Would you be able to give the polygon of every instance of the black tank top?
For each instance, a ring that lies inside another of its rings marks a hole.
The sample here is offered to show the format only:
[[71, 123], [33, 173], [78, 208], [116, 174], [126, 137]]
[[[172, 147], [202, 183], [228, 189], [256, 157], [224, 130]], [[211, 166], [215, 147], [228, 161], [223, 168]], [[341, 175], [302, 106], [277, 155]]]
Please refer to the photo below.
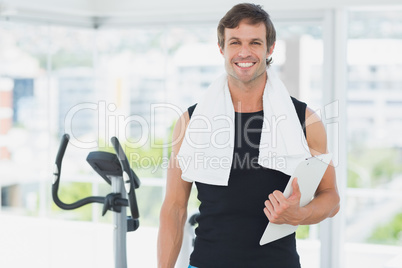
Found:
[[[200, 215], [197, 219], [196, 237], [193, 252], [190, 258], [190, 265], [200, 268], [300, 268], [299, 256], [296, 250], [295, 233], [274, 242], [261, 246], [259, 244], [260, 239], [267, 225], [268, 220], [263, 211], [265, 201], [274, 190], [283, 191], [290, 177], [282, 172], [262, 167], [258, 163], [259, 145], [263, 120], [263, 111], [250, 113], [235, 113], [235, 143], [234, 154], [228, 186], [218, 186], [195, 182], [198, 190], [198, 198], [201, 203], [199, 209]], [[304, 125], [306, 104], [291, 98], [306, 136]], [[190, 118], [195, 108], [196, 104], [188, 108]]]

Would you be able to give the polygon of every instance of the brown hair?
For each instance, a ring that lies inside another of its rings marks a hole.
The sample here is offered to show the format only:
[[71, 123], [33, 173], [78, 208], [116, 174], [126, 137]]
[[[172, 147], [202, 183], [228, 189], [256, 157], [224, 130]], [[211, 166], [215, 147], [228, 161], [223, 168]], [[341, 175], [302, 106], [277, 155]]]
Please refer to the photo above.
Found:
[[[225, 28], [233, 29], [239, 26], [240, 22], [247, 19], [247, 23], [251, 25], [255, 25], [263, 22], [266, 27], [266, 35], [267, 45], [268, 49], [273, 45], [276, 40], [276, 32], [273, 24], [268, 13], [259, 5], [248, 3], [241, 3], [243, 4], [238, 4], [231, 8], [220, 21], [217, 28], [218, 42], [219, 46], [224, 50], [224, 44], [225, 40], [224, 38]], [[271, 64], [272, 58], [266, 60], [267, 66]]]

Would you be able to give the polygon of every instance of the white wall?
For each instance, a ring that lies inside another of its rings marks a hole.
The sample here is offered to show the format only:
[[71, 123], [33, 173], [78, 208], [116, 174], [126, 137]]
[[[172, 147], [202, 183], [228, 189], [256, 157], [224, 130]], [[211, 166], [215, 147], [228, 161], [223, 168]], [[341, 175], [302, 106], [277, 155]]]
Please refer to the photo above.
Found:
[[[206, 0], [202, 1], [188, 0], [166, 0], [148, 1], [118, 0], [111, 1], [107, 0], [37, 0], [33, 1], [29, 0], [0, 0], [0, 20], [4, 15], [1, 11], [5, 7], [14, 11], [12, 15], [6, 15], [10, 18], [42, 21], [69, 24], [92, 27], [95, 25], [132, 25], [163, 24], [167, 22], [216, 22], [228, 10], [234, 5], [241, 2], [247, 2], [240, 0]], [[400, 0], [305, 0], [301, 1], [295, 0], [261, 0], [259, 1], [250, 1], [264, 6], [267, 11], [290, 11], [294, 10], [307, 11], [330, 9], [346, 7], [357, 7], [396, 6], [402, 9], [402, 4]]]
[[176, 13], [177, 12], [189, 12], [194, 13], [195, 10], [200, 13], [217, 12], [226, 12], [229, 8], [238, 3], [245, 2], [250, 2], [263, 5], [268, 10], [279, 10], [302, 9], [323, 9], [350, 6], [362, 6], [385, 5], [400, 5], [402, 4], [400, 0], [386, 0], [382, 1], [378, 0], [305, 0], [301, 1], [295, 0], [284, 0], [280, 1], [274, 0], [246, 1], [238, 0], [219, 0], [221, 1], [211, 0], [197, 1], [193, 0], [145, 1], [119, 0], [115, 1], [103, 0], [93, 0], [94, 4], [93, 7], [96, 12], [108, 14], [131, 12], [147, 12], [160, 11]]
[[[196, 11], [200, 13], [215, 12], [224, 12], [232, 6], [238, 3], [248, 1], [230, 0], [222, 0], [218, 1], [214, 0], [194, 1], [196, 0], [171, 0], [167, 1], [163, 0], [151, 1], [115, 0], [114, 1], [106, 0], [38, 0], [33, 1], [29, 0], [0, 0], [0, 3], [6, 3], [18, 7], [30, 8], [40, 10], [57, 10], [69, 13], [90, 13], [94, 15], [107, 15], [116, 14], [139, 13], [165, 12], [167, 13], [186, 12], [188, 11], [192, 13]], [[351, 6], [401, 5], [401, 0], [305, 0], [301, 1], [295, 0], [284, 0], [280, 1], [274, 0], [262, 0], [258, 1], [249, 1], [263, 5], [267, 10], [311, 9], [322, 9]]]

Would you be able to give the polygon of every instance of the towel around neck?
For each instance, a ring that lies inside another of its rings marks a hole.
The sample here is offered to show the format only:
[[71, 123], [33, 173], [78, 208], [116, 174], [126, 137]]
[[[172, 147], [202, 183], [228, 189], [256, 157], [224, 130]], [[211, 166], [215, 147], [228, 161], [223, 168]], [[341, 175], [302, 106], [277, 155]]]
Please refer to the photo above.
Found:
[[[189, 123], [179, 152], [177, 156], [182, 173], [182, 179], [191, 182], [196, 181], [213, 185], [227, 186], [233, 159], [234, 143], [234, 132], [235, 112], [228, 84], [227, 74], [223, 74], [210, 85], [201, 101], [197, 104]], [[302, 128], [298, 119], [297, 114], [286, 87], [271, 68], [267, 68], [268, 77], [263, 96], [263, 104], [264, 118], [259, 149], [258, 164], [264, 167], [280, 171], [286, 174], [291, 175], [299, 163], [304, 159], [311, 156]]]

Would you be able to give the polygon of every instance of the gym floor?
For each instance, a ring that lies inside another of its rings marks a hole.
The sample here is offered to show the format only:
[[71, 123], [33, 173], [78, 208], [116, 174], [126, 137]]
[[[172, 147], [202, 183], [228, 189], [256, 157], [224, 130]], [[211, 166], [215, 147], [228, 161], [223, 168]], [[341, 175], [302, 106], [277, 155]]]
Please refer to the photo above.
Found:
[[[88, 222], [64, 221], [55, 219], [26, 217], [11, 215], [1, 212], [0, 217], [0, 267], [15, 268], [25, 267], [56, 268], [91, 268], [108, 268], [113, 267], [113, 252], [112, 238], [113, 230], [110, 224]], [[363, 267], [368, 268], [391, 268], [402, 267], [402, 255], [398, 247], [387, 246], [352, 244], [346, 244], [345, 249], [346, 264], [345, 268]], [[139, 226], [141, 227], [136, 232], [127, 234], [127, 257], [129, 267], [156, 268], [156, 250], [157, 228]], [[315, 240], [298, 240], [298, 246], [301, 259], [302, 267], [319, 268], [319, 243]]]

